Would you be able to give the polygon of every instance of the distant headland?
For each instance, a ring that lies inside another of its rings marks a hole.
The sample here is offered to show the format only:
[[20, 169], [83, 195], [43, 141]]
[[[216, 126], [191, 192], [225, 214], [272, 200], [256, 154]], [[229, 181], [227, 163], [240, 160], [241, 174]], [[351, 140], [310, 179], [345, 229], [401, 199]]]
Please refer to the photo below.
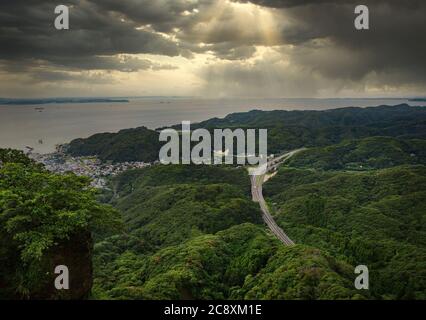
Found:
[[74, 103], [78, 104], [91, 103], [127, 103], [130, 101], [126, 99], [104, 98], [51, 98], [29, 99], [10, 99], [0, 98], [0, 105], [34, 105], [57, 104], [67, 104]]

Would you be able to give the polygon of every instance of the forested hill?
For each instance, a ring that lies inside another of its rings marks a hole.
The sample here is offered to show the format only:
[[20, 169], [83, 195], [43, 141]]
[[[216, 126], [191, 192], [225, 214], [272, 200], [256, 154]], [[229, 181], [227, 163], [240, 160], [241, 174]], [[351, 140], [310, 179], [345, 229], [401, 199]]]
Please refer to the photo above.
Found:
[[[73, 174], [57, 175], [47, 172], [41, 165], [37, 165], [20, 151], [0, 149], [0, 299], [83, 299], [90, 296], [92, 284], [92, 249], [93, 245], [92, 232], [109, 229], [116, 231], [121, 221], [116, 210], [96, 201], [96, 192], [89, 188], [89, 178], [78, 177]], [[55, 266], [64, 265], [70, 269], [70, 290], [56, 290], [54, 286], [55, 274]]]
[[93, 293], [95, 298], [122, 299], [353, 299], [369, 297], [365, 293], [354, 291], [353, 284], [352, 266], [331, 256], [326, 252], [310, 246], [284, 247], [264, 226], [258, 204], [252, 202], [250, 192], [250, 181], [246, 171], [241, 168], [201, 166], [160, 166], [129, 171], [114, 179], [115, 194], [110, 202], [122, 212], [127, 232], [99, 240], [95, 247], [95, 280]]
[[[114, 192], [110, 194], [112, 204], [121, 211], [127, 231], [99, 240], [95, 247], [95, 283], [93, 293], [95, 298], [132, 299], [381, 299], [426, 299], [426, 209], [424, 201], [426, 186], [426, 166], [407, 164], [380, 169], [372, 168], [356, 171], [309, 167], [300, 152], [300, 159], [281, 168], [276, 176], [265, 185], [264, 192], [268, 205], [277, 222], [296, 243], [295, 247], [285, 247], [271, 234], [261, 220], [258, 205], [251, 202], [247, 174], [242, 168], [199, 166], [161, 166], [129, 171], [116, 177], [113, 182]], [[358, 291], [353, 288], [354, 268], [358, 265], [367, 265], [370, 272], [370, 291]], [[297, 167], [300, 160], [307, 167]], [[386, 156], [390, 159], [395, 155], [391, 153]]]
[[[110, 202], [122, 212], [127, 229], [125, 233], [102, 239], [95, 246], [95, 283], [93, 293], [95, 298], [132, 299], [392, 299], [424, 299], [426, 294], [425, 207], [425, 112], [423, 108], [398, 106], [316, 112], [253, 112], [232, 115], [222, 120], [210, 120], [199, 125], [205, 127], [269, 127], [276, 146], [312, 144], [316, 146], [298, 154], [279, 170], [278, 174], [266, 184], [264, 194], [269, 207], [277, 222], [296, 243], [295, 247], [284, 247], [268, 230], [261, 220], [258, 206], [251, 202], [247, 174], [242, 168], [198, 166], [159, 166], [123, 173], [114, 179]], [[370, 291], [354, 290], [354, 268], [358, 265], [368, 265], [370, 272]]]
[[247, 127], [272, 127], [280, 125], [291, 126], [297, 126], [315, 128], [349, 126], [378, 126], [380, 123], [383, 126], [397, 123], [402, 124], [413, 121], [424, 124], [426, 117], [426, 109], [423, 107], [410, 106], [406, 104], [401, 105], [368, 107], [364, 108], [356, 107], [350, 107], [325, 110], [321, 111], [299, 110], [290, 111], [280, 110], [268, 111], [254, 110], [249, 112], [235, 113], [229, 115], [222, 119], [215, 118], [201, 122], [196, 126], [207, 128], [210, 127], [232, 127], [236, 125], [243, 125]]
[[[44, 290], [43, 284], [51, 282], [44, 272], [64, 257], [69, 264], [85, 262], [87, 268], [78, 273], [89, 280], [73, 297], [86, 297], [91, 290], [91, 260], [94, 265], [92, 299], [107, 299], [426, 299], [426, 218], [425, 109], [405, 106], [360, 109], [354, 108], [315, 112], [257, 111], [229, 116], [222, 120], [211, 120], [200, 125], [210, 128], [223, 126], [269, 128], [270, 145], [278, 150], [299, 146], [307, 147], [279, 169], [276, 175], [264, 185], [264, 195], [271, 214], [296, 245], [287, 248], [275, 238], [262, 221], [259, 205], [251, 200], [250, 181], [246, 169], [229, 166], [170, 166], [156, 165], [142, 169], [126, 171], [111, 179], [110, 188], [95, 200], [96, 193], [88, 187], [88, 179], [69, 174], [60, 176], [49, 173], [19, 152], [0, 149], [0, 298], [63, 298]], [[95, 149], [103, 160], [124, 161], [146, 159], [145, 147], [154, 155], [157, 132], [144, 128], [123, 130], [118, 134], [102, 134], [75, 142], [87, 155]], [[370, 273], [370, 290], [354, 289], [354, 268], [359, 265], [367, 265]], [[104, 223], [108, 226], [121, 224], [125, 227], [105, 236], [96, 229]], [[96, 241], [91, 251], [92, 236]], [[83, 244], [85, 248], [76, 247], [77, 243]], [[139, 135], [144, 136], [138, 146]]]
[[[193, 125], [193, 129], [203, 127], [211, 130], [215, 128], [258, 128], [268, 129], [268, 148], [270, 153], [279, 153], [283, 151], [303, 147], [327, 146], [338, 143], [348, 139], [357, 139], [375, 136], [385, 136], [414, 139], [426, 137], [426, 109], [422, 107], [412, 107], [404, 104], [396, 106], [384, 106], [365, 108], [347, 108], [322, 111], [255, 111], [232, 114], [222, 119], [215, 118]], [[101, 160], [118, 162], [129, 161], [143, 161], [150, 162], [158, 159], [158, 154], [161, 144], [158, 140], [158, 132], [143, 127], [139, 128], [123, 130], [118, 133], [110, 133], [98, 134], [86, 139], [76, 139], [69, 144], [68, 153], [75, 156], [97, 155]], [[178, 123], [175, 128], [180, 128]]]
[[353, 140], [346, 140], [338, 144], [324, 147], [317, 147], [308, 149], [295, 155], [289, 162], [289, 166], [330, 170], [357, 170], [361, 171], [371, 169], [375, 169], [386, 168], [398, 165], [407, 164], [421, 164], [426, 165], [426, 139], [401, 139], [390, 137], [370, 137], [368, 138]]
[[363, 108], [345, 108], [320, 111], [285, 111], [281, 110], [271, 111], [262, 111], [256, 110], [244, 113], [233, 113], [222, 119], [217, 118], [208, 120], [195, 125], [192, 127], [215, 128], [263, 128], [268, 129], [268, 149], [270, 153], [279, 153], [285, 150], [296, 149], [302, 147], [312, 147], [332, 145], [350, 139], [357, 139], [378, 136], [386, 136], [404, 138], [426, 138], [426, 107], [412, 107], [405, 104], [394, 106], [383, 106]]
[[363, 264], [369, 266], [370, 278], [370, 292], [375, 298], [394, 299], [426, 299], [426, 206], [424, 200], [426, 196], [426, 166], [405, 165], [390, 168], [360, 172], [348, 171], [332, 171], [314, 170], [310, 168], [294, 168], [284, 167], [279, 170], [278, 174], [265, 185], [264, 193], [277, 222], [296, 243], [314, 246], [328, 252], [334, 257], [355, 265]]
[[148, 129], [144, 127], [122, 130], [117, 133], [102, 133], [96, 134], [86, 139], [77, 139], [72, 141], [68, 146], [67, 151], [70, 155], [77, 156], [98, 156], [100, 160], [107, 161], [120, 162], [133, 161], [152, 162], [158, 159], [159, 150], [161, 146], [159, 142], [159, 135], [156, 131]]

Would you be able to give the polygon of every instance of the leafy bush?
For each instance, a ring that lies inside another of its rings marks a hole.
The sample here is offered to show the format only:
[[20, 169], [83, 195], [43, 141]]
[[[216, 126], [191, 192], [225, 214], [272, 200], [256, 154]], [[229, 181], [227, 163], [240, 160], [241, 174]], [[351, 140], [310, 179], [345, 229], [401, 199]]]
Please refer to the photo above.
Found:
[[118, 212], [110, 206], [101, 204], [96, 201], [95, 191], [89, 188], [89, 180], [72, 174], [61, 176], [49, 173], [40, 167], [27, 160], [18, 152], [16, 161], [7, 150], [8, 158], [7, 163], [3, 162], [0, 171], [0, 264], [1, 268], [0, 279], [0, 285], [8, 287], [7, 293], [17, 291], [29, 297], [45, 278], [46, 259], [50, 259], [49, 254], [57, 247], [65, 244], [80, 234], [83, 239], [88, 232], [110, 229], [115, 231], [120, 222]]

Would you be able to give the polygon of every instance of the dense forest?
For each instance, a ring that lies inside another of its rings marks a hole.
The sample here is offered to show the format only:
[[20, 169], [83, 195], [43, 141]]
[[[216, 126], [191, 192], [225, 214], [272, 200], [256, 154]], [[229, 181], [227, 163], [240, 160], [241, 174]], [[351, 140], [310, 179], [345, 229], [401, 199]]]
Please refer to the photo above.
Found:
[[289, 162], [290, 166], [329, 170], [357, 170], [380, 169], [405, 164], [421, 164], [426, 165], [426, 140], [422, 139], [400, 139], [389, 137], [370, 137], [365, 139], [353, 140], [346, 140], [338, 144], [325, 147], [317, 147], [308, 149], [296, 155]]
[[286, 167], [281, 168], [277, 176], [265, 185], [264, 193], [274, 213], [277, 222], [296, 242], [314, 246], [328, 252], [334, 257], [355, 265], [364, 264], [370, 267], [371, 294], [376, 298], [397, 299], [426, 299], [426, 206], [424, 201], [426, 194], [426, 166], [404, 166], [361, 172], [339, 171], [327, 171]]
[[[222, 119], [216, 118], [192, 125], [192, 129], [203, 128], [210, 130], [217, 128], [268, 129], [268, 151], [274, 154], [302, 147], [315, 147], [332, 145], [350, 139], [358, 139], [376, 136], [384, 136], [408, 139], [426, 139], [426, 110], [421, 107], [412, 107], [404, 104], [396, 106], [385, 106], [366, 108], [346, 108], [321, 111], [255, 111], [231, 114]], [[158, 159], [158, 151], [162, 145], [158, 140], [158, 132], [143, 127], [135, 129], [123, 130], [117, 133], [110, 133], [98, 134], [86, 139], [78, 139], [71, 142], [68, 146], [68, 153], [75, 156], [97, 155], [101, 160], [118, 162], [131, 161], [143, 161], [150, 162]], [[179, 130], [181, 125], [176, 125], [175, 129]]]
[[[426, 114], [423, 108], [402, 105], [397, 107], [353, 108], [324, 111], [254, 111], [206, 121], [195, 126], [211, 129], [219, 127], [269, 128], [271, 148], [280, 151], [303, 146], [307, 148], [286, 162], [264, 186], [264, 197], [276, 221], [297, 245], [289, 247], [283, 246], [263, 223], [259, 206], [251, 200], [250, 180], [246, 168], [232, 166], [158, 165], [124, 172], [110, 179], [108, 189], [100, 193], [88, 187], [88, 179], [69, 174], [62, 176], [51, 174], [19, 152], [0, 149], [0, 298], [175, 299], [426, 299], [426, 169], [425, 156]], [[103, 134], [71, 142], [68, 151], [74, 154], [98, 155], [103, 161], [153, 160], [159, 146], [147, 137], [158, 139], [156, 131], [140, 128], [113, 134]], [[51, 269], [51, 265], [65, 258], [79, 273], [84, 284], [74, 296], [59, 297], [45, 288], [51, 276], [42, 272]], [[370, 290], [356, 290], [354, 286], [356, 265], [368, 265], [370, 273]]]
[[263, 225], [259, 208], [250, 198], [250, 183], [246, 172], [243, 168], [198, 166], [157, 166], [152, 168], [129, 171], [113, 180], [115, 197], [110, 201], [122, 212], [127, 231], [101, 240], [95, 246], [95, 283], [93, 292], [95, 298], [132, 299], [308, 299], [366, 298], [365, 294], [357, 292], [353, 287], [352, 267], [344, 261], [335, 259], [326, 252], [309, 246], [283, 247]]
[[120, 162], [133, 161], [152, 162], [158, 159], [159, 150], [161, 146], [159, 142], [159, 135], [156, 131], [150, 130], [144, 127], [123, 130], [117, 133], [102, 133], [96, 134], [86, 139], [77, 139], [72, 141], [66, 148], [69, 154], [75, 156], [92, 156], [96, 155], [99, 159], [105, 161]]
[[[118, 212], [110, 206], [98, 202], [95, 190], [89, 188], [89, 179], [72, 174], [62, 175], [51, 174], [25, 156], [22, 152], [11, 150], [0, 149], [0, 299], [12, 298], [21, 299], [80, 299], [89, 297], [93, 280], [92, 276], [93, 232], [101, 234], [106, 231], [115, 232], [121, 223]], [[72, 270], [70, 278], [73, 290], [65, 291], [55, 290], [52, 284], [55, 277], [53, 271], [57, 265], [66, 265]]]

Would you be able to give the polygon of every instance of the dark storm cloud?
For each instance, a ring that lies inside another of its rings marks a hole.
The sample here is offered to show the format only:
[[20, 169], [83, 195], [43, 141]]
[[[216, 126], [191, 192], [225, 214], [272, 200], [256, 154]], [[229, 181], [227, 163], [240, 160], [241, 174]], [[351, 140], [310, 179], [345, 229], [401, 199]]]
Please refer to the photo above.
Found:
[[191, 22], [191, 17], [183, 15], [185, 12], [189, 13], [196, 9], [200, 8], [205, 3], [211, 3], [213, 0], [200, 0], [196, 1], [184, 0], [128, 0], [124, 1], [110, 0], [91, 0], [103, 11], [115, 12], [119, 13], [138, 24], [144, 25], [148, 24], [153, 26], [155, 30], [163, 32], [169, 32], [174, 28]]
[[304, 6], [311, 5], [335, 4], [346, 5], [374, 4], [388, 4], [400, 6], [410, 7], [414, 7], [423, 2], [423, 0], [410, 0], [406, 1], [402, 0], [366, 0], [362, 1], [356, 0], [234, 0], [238, 2], [245, 3], [250, 2], [262, 6], [276, 8], [287, 8]]
[[213, 46], [211, 46], [211, 51], [213, 51], [216, 56], [222, 59], [227, 60], [243, 60], [252, 57], [256, 50], [254, 46], [246, 46], [234, 47], [236, 46], [228, 43], [221, 43], [221, 44]]
[[92, 56], [90, 57], [57, 57], [53, 60], [51, 60], [52, 65], [59, 67], [66, 67], [70, 69], [81, 70], [103, 70], [127, 72], [135, 72], [141, 70], [165, 70], [176, 69], [176, 67], [171, 65], [157, 63], [147, 59], [141, 59], [129, 56], [118, 57], [104, 56]]
[[[67, 77], [66, 72], [97, 70], [131, 72], [142, 70], [172, 69], [176, 67], [145, 59], [129, 58], [126, 54], [150, 54], [174, 57], [179, 55], [191, 59], [196, 53], [212, 53], [219, 61], [218, 65], [211, 64], [205, 71], [200, 73], [209, 84], [216, 83], [219, 90], [227, 78], [236, 91], [253, 90], [267, 86], [269, 76], [275, 81], [281, 81], [284, 85], [276, 85], [274, 90], [297, 90], [304, 83], [310, 83], [308, 92], [312, 93], [319, 88], [309, 79], [314, 74], [325, 80], [324, 85], [341, 81], [343, 86], [368, 80], [379, 86], [426, 85], [426, 1], [374, 0], [234, 0], [233, 2], [256, 4], [261, 9], [269, 13], [273, 23], [269, 25], [271, 37], [255, 19], [260, 14], [220, 0], [61, 0], [62, 4], [71, 5], [71, 31], [56, 31], [53, 26], [55, 1], [37, 0], [0, 0], [0, 70], [11, 73], [28, 72], [37, 78], [36, 73], [44, 71], [43, 79]], [[354, 25], [354, 7], [360, 3], [368, 5], [370, 10], [370, 30], [356, 31]], [[281, 55], [272, 62], [244, 64], [247, 59], [255, 57], [257, 46], [270, 47]], [[49, 68], [65, 74], [52, 74], [45, 70]], [[291, 70], [281, 63], [280, 59], [292, 66]], [[232, 64], [219, 64], [224, 61], [232, 61]], [[76, 76], [68, 73], [70, 81]]]
[[203, 90], [203, 94], [215, 97], [219, 95], [228, 96], [259, 97], [298, 97], [307, 95], [310, 96], [315, 95], [318, 89], [317, 83], [313, 77], [306, 77], [306, 73], [298, 67], [287, 67], [281, 64], [277, 59], [271, 58], [266, 58], [253, 64], [247, 65], [228, 62], [213, 65], [203, 69], [201, 76], [206, 79], [208, 85]]
[[[395, 86], [395, 74], [401, 73], [401, 85], [411, 79], [413, 83], [426, 83], [426, 17], [426, 1], [420, 0], [405, 1], [389, 0], [346, 1], [338, 0], [306, 0], [302, 1], [290, 0], [252, 0], [236, 2], [249, 2], [284, 13], [282, 18], [292, 22], [279, 30], [281, 45], [295, 45], [289, 53], [291, 62], [308, 67], [314, 72], [320, 72], [324, 77], [360, 81], [370, 74], [375, 73], [385, 85], [387, 81]], [[367, 5], [370, 11], [370, 31], [359, 31], [354, 28], [355, 6], [361, 3]]]
[[[155, 31], [174, 35], [179, 42], [180, 54], [191, 59], [193, 53], [213, 52], [218, 58], [233, 60], [245, 59], [255, 52], [253, 45], [264, 43], [263, 35], [258, 32], [245, 32], [247, 25], [236, 26], [235, 18], [238, 14], [237, 10], [228, 4], [220, 7], [220, 14], [217, 14], [216, 6], [222, 1], [212, 0], [128, 0], [124, 1], [106, 0], [90, 0], [105, 12], [117, 14], [130, 20], [137, 25], [149, 25], [149, 28]], [[198, 46], [202, 41], [206, 45], [202, 47]], [[251, 35], [241, 37], [243, 33]], [[205, 27], [214, 23], [213, 27]]]
[[[326, 3], [335, 2], [335, 0], [282, 0], [235, 0], [238, 2], [245, 3], [249, 2], [262, 6], [277, 8], [286, 8], [298, 6], [302, 6], [310, 4], [322, 4]], [[345, 0], [341, 0], [341, 2], [345, 2]]]
[[[21, 1], [0, 1], [0, 59], [27, 62], [33, 60], [56, 64], [67, 64], [71, 67], [80, 67], [84, 69], [110, 69], [116, 66], [119, 70], [126, 67], [121, 63], [117, 63], [112, 59], [103, 58], [98, 56], [112, 56], [118, 54], [133, 54], [146, 53], [173, 56], [179, 55], [179, 49], [176, 43], [156, 33], [146, 30], [137, 30], [138, 25], [112, 12], [106, 12], [101, 10], [95, 5], [88, 1], [67, 0], [61, 2], [67, 5], [74, 5], [70, 11], [71, 29], [64, 31], [58, 31], [53, 27], [55, 2], [31, 0]], [[139, 66], [134, 60], [130, 69], [146, 69], [144, 65]]]
[[[120, 1], [110, 0], [65, 0], [60, 3], [71, 6], [70, 13], [71, 28], [67, 31], [57, 31], [53, 26], [55, 16], [53, 12], [57, 2], [37, 0], [21, 0], [13, 1], [7, 0], [0, 3], [0, 59], [15, 61], [20, 60], [24, 70], [31, 59], [33, 63], [43, 63], [85, 69], [110, 69], [116, 65], [118, 70], [122, 70], [124, 66], [102, 57], [124, 53], [129, 54], [145, 53], [172, 56], [181, 55], [190, 59], [194, 53], [212, 52], [220, 58], [234, 60], [247, 58], [255, 51], [252, 45], [261, 43], [261, 36], [255, 34], [247, 44], [247, 39], [239, 39], [241, 28], [235, 28], [233, 18], [234, 10], [227, 7], [220, 17], [215, 17], [213, 13], [205, 13], [218, 1], [212, 0], [127, 0]], [[220, 20], [217, 26], [206, 35], [199, 32], [199, 25], [207, 22], [213, 18]], [[175, 35], [179, 43], [158, 33]], [[208, 42], [203, 48], [197, 45], [204, 39]]]
[[85, 74], [79, 73], [75, 74], [67, 72], [55, 71], [41, 71], [31, 75], [31, 77], [29, 80], [29, 84], [33, 81], [37, 81], [37, 83], [62, 82], [71, 82], [88, 83], [92, 85], [95, 84], [109, 84], [114, 83], [114, 79], [103, 74]]
[[[349, 78], [357, 80], [372, 72], [383, 73], [394, 70], [409, 71], [414, 73], [426, 73], [426, 21], [425, 17], [426, 9], [426, 2], [413, 1], [408, 5], [401, 4], [395, 5], [380, 4], [370, 1], [370, 31], [356, 31], [353, 25], [354, 13], [353, 14], [354, 5], [331, 4], [322, 5], [320, 9], [317, 5], [288, 9], [287, 11], [290, 16], [300, 22], [282, 34], [286, 42], [299, 45], [293, 60], [298, 63], [311, 65], [326, 76]], [[324, 40], [320, 46], [318, 39]]]

